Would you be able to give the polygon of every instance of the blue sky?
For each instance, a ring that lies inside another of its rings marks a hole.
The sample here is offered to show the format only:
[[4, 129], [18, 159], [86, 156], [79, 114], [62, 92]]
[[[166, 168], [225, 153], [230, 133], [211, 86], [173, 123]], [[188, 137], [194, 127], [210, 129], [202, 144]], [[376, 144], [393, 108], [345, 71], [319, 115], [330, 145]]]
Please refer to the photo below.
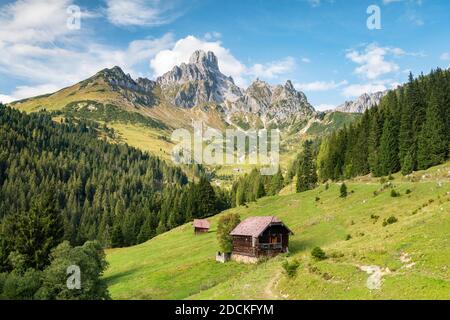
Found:
[[[93, 1], [71, 0], [22, 0], [18, 1], [0, 1], [0, 100], [4, 102], [54, 91], [88, 77], [105, 67], [118, 65], [134, 77], [143, 76], [154, 78], [182, 62], [186, 62], [195, 49], [211, 50], [217, 54], [222, 72], [233, 77], [238, 84], [245, 88], [257, 77], [275, 85], [291, 79], [298, 90], [304, 91], [312, 104], [319, 109], [326, 109], [362, 94], [391, 88], [405, 81], [409, 71], [427, 73], [434, 67], [450, 67], [450, 1], [444, 0], [258, 0], [235, 1], [197, 0], [192, 1], [172, 0], [111, 0]], [[366, 13], [370, 5], [375, 5], [380, 14], [381, 29], [368, 29], [367, 22], [374, 12]]]

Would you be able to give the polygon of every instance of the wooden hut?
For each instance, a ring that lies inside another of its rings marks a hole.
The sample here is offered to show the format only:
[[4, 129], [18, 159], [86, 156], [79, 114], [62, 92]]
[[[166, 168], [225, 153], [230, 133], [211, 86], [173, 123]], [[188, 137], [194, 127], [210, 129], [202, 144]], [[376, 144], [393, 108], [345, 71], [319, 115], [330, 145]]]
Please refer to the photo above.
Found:
[[210, 227], [210, 223], [205, 219], [194, 219], [193, 225], [195, 234], [199, 234], [208, 232]]
[[260, 258], [265, 256], [272, 257], [288, 251], [289, 235], [293, 235], [292, 231], [279, 219], [273, 216], [264, 216], [260, 217], [251, 217], [244, 220], [234, 229], [230, 233], [233, 240], [232, 260], [247, 262], [255, 262]]

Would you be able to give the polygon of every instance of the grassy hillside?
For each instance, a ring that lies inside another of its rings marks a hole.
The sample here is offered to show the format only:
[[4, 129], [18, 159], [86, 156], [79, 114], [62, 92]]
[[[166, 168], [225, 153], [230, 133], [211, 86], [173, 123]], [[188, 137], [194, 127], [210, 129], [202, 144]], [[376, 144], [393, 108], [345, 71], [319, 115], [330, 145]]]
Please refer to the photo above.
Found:
[[[323, 185], [309, 192], [264, 198], [248, 206], [229, 210], [240, 214], [242, 218], [258, 215], [275, 215], [282, 219], [295, 233], [290, 242], [290, 253], [253, 266], [233, 263], [219, 264], [213, 260], [218, 247], [215, 234], [218, 216], [211, 218], [212, 230], [207, 234], [194, 237], [191, 225], [184, 225], [137, 246], [106, 251], [110, 266], [105, 275], [112, 297], [116, 299], [348, 299], [434, 298], [450, 300], [450, 162], [423, 172], [417, 172], [408, 177], [395, 176], [391, 183], [401, 196], [392, 198], [390, 187], [376, 179], [364, 177], [347, 182], [349, 193], [347, 199], [339, 198], [339, 184], [330, 184], [328, 189]], [[286, 259], [291, 262], [297, 260], [300, 265], [295, 278], [288, 278], [283, 271], [282, 264]], [[329, 258], [319, 263], [311, 258], [310, 251], [314, 246], [322, 246]], [[383, 227], [383, 220], [394, 215], [399, 221]], [[381, 288], [369, 290], [366, 284], [369, 277]], [[369, 274], [365, 271], [369, 267], [380, 267], [380, 272]]]

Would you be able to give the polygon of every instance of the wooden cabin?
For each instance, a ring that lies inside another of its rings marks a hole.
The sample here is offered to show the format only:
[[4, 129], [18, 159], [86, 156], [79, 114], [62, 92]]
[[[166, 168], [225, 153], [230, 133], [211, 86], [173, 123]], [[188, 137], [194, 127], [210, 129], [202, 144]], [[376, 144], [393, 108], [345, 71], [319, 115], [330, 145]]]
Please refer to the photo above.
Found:
[[230, 232], [233, 240], [232, 260], [247, 262], [254, 262], [263, 257], [272, 257], [288, 251], [289, 235], [293, 235], [292, 231], [279, 219], [273, 216], [265, 216], [261, 217], [251, 217], [244, 220]]
[[193, 225], [194, 229], [194, 233], [197, 234], [205, 233], [209, 231], [210, 225], [209, 221], [205, 219], [194, 219]]

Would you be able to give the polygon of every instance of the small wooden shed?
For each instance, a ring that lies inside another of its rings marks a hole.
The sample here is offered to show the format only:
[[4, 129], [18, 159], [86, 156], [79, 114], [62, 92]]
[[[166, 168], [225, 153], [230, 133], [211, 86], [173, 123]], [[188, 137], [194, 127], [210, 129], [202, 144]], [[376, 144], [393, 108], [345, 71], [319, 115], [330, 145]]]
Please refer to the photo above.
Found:
[[210, 224], [208, 220], [204, 219], [194, 219], [193, 225], [195, 234], [199, 234], [208, 232], [210, 227]]
[[235, 260], [240, 260], [245, 261], [247, 257], [255, 259], [266, 256], [272, 257], [288, 251], [289, 235], [293, 235], [293, 233], [279, 218], [272, 216], [262, 216], [260, 217], [251, 217], [244, 220], [234, 229], [230, 233], [233, 240], [233, 245], [232, 258]]

